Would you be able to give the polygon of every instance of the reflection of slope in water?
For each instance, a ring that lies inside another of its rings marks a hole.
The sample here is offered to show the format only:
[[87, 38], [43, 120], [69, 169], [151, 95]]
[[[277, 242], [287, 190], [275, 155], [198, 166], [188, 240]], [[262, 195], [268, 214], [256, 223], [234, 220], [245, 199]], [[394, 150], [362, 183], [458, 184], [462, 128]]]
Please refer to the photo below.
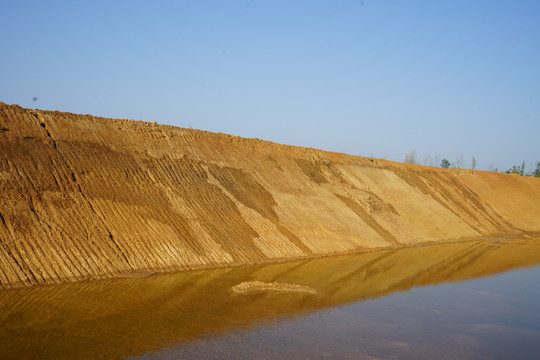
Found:
[[[380, 296], [420, 286], [449, 281], [459, 281], [540, 263], [540, 242], [531, 240], [513, 240], [498, 242], [485, 240], [373, 252], [365, 254], [323, 258], [289, 263], [160, 275], [145, 279], [117, 279], [15, 290], [0, 291], [0, 358], [117, 358], [149, 351], [171, 343], [178, 343], [202, 336], [242, 329], [281, 316], [289, 316], [322, 308]], [[243, 296], [233, 294], [231, 287], [243, 281], [274, 281], [311, 286], [319, 291], [318, 295], [272, 292]]]

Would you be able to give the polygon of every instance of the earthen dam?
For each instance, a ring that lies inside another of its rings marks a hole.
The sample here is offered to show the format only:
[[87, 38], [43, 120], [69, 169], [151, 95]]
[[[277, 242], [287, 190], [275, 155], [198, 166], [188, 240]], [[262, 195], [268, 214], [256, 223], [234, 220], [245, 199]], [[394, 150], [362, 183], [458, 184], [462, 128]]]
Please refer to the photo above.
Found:
[[540, 179], [492, 172], [427, 167], [278, 144], [261, 140], [122, 119], [111, 119], [51, 111], [32, 110], [0, 102], [0, 288], [6, 288], [115, 277], [140, 276], [160, 272], [279, 262], [386, 248], [414, 246], [440, 242], [493, 237], [538, 237], [540, 230]]

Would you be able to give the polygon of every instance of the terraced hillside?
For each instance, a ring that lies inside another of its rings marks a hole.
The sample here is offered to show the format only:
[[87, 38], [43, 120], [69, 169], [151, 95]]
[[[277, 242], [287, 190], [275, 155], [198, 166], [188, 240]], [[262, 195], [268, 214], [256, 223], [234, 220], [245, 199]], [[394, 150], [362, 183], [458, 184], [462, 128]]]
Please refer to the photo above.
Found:
[[443, 169], [397, 163], [214, 133], [134, 121], [28, 109], [0, 103], [0, 288], [133, 275], [155, 272], [274, 262], [383, 248], [471, 238], [540, 232], [540, 179], [480, 171]]

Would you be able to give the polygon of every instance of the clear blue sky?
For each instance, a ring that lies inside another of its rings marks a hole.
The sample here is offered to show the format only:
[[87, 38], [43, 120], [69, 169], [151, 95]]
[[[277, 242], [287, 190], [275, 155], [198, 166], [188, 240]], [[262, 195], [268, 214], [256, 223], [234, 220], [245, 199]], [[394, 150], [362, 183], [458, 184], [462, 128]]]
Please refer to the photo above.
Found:
[[142, 120], [225, 133], [366, 156], [402, 161], [406, 153], [414, 149], [421, 164], [427, 154], [454, 161], [458, 153], [463, 155], [466, 168], [474, 155], [481, 170], [493, 166], [503, 171], [524, 160], [529, 171], [540, 158], [540, 1], [396, 1], [295, 0], [235, 1], [13, 1], [1, 0], [0, 101], [27, 107]]

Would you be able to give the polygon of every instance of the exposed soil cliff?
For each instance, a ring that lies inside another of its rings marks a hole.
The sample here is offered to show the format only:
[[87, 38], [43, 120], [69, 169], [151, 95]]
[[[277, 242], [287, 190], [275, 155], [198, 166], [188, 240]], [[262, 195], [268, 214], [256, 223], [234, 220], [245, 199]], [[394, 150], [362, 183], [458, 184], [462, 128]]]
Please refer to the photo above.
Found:
[[0, 288], [120, 276], [136, 271], [167, 271], [271, 262], [397, 246], [489, 236], [497, 233], [540, 232], [540, 179], [480, 171], [443, 169], [397, 163], [206, 132], [141, 122], [28, 109], [0, 103]]

